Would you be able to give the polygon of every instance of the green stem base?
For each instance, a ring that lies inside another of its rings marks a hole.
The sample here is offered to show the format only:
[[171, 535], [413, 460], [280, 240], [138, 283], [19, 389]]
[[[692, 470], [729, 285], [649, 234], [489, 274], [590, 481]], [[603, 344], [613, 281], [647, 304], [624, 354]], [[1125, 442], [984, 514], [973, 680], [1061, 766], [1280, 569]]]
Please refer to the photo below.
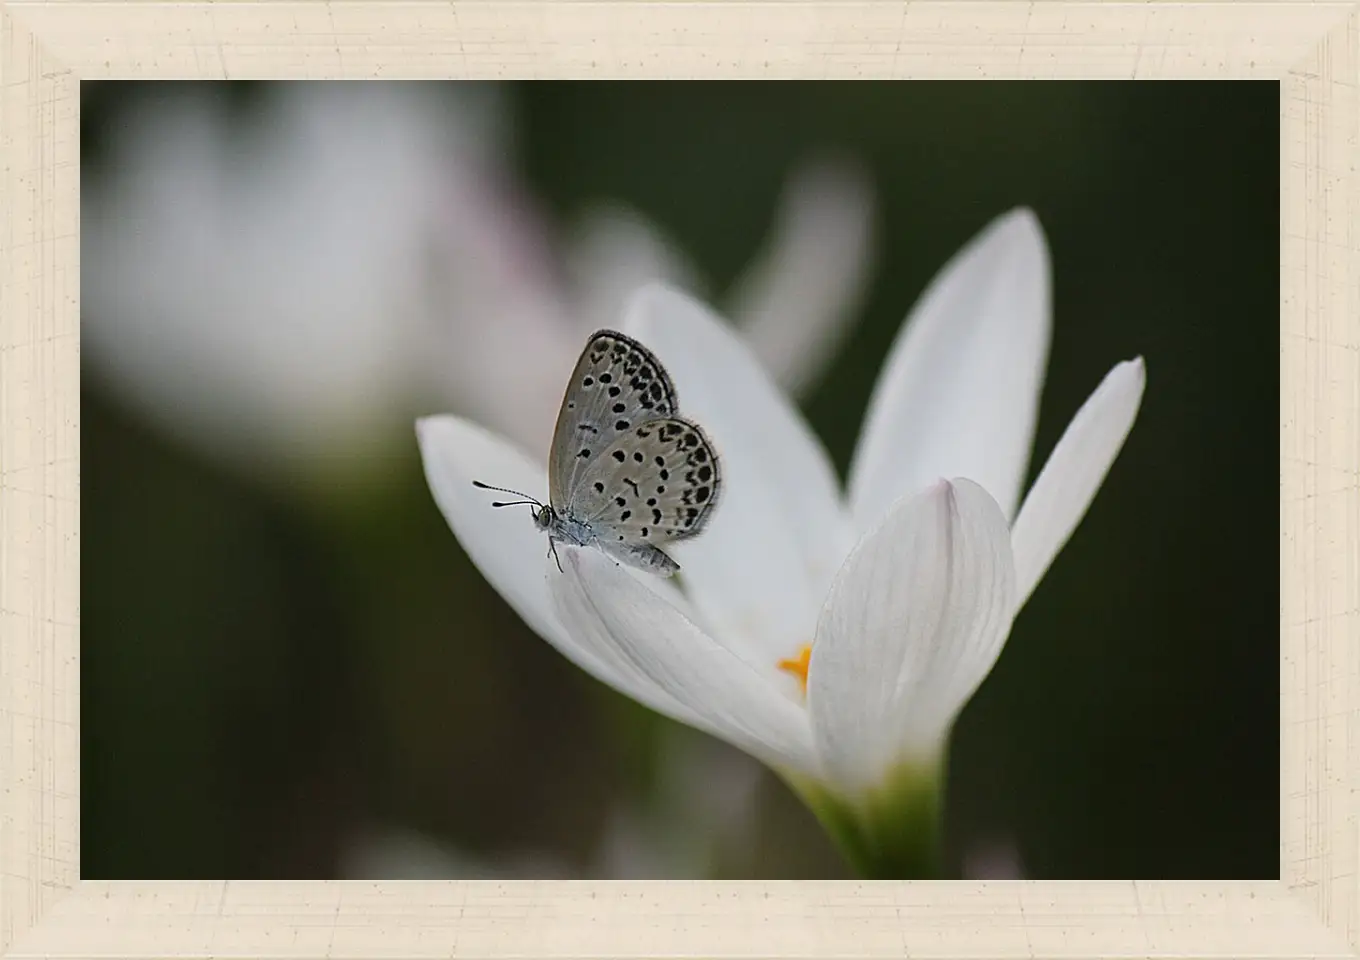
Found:
[[851, 801], [818, 784], [793, 778], [788, 779], [833, 838], [856, 873], [864, 879], [943, 879], [941, 852], [941, 779], [938, 768], [911, 766], [901, 768], [885, 785]]

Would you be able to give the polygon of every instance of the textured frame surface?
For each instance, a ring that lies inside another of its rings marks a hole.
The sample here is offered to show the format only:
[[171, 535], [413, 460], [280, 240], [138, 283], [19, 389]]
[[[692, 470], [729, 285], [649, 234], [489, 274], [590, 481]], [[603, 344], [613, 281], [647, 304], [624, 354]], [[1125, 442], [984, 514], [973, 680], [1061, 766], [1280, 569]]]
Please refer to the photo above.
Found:
[[[809, 0], [318, 2], [10, 2], [0, 4], [0, 852], [0, 952], [9, 957], [744, 957], [1164, 956], [1243, 957], [1351, 956], [1360, 931], [1360, 303], [1360, 10], [1352, 3], [813, 2]], [[1281, 880], [1249, 883], [452, 883], [116, 883], [79, 881], [79, 78], [335, 77], [866, 77], [1279, 78], [1282, 88], [1281, 566]]]

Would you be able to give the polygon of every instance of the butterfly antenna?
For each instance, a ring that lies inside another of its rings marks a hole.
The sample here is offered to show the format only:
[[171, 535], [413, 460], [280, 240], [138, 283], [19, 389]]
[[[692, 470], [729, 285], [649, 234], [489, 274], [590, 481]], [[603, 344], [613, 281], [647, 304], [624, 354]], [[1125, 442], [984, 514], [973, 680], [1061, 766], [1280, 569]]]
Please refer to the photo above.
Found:
[[473, 485], [478, 488], [507, 493], [523, 498], [522, 500], [510, 502], [498, 501], [493, 501], [490, 506], [501, 507], [517, 505], [530, 505], [542, 507], [542, 502], [521, 492], [510, 489], [493, 486], [474, 480]]

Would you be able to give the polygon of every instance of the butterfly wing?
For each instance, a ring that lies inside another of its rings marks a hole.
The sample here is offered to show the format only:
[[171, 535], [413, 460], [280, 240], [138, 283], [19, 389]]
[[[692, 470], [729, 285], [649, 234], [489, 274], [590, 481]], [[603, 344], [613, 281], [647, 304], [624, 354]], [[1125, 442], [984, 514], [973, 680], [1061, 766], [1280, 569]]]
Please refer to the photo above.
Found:
[[673, 383], [655, 356], [638, 342], [613, 330], [600, 330], [590, 337], [569, 380], [557, 419], [549, 461], [549, 498], [555, 506], [562, 509], [579, 490], [586, 474], [595, 471], [602, 455], [613, 443], [645, 421], [674, 415], [678, 407]]
[[708, 522], [721, 489], [718, 455], [700, 427], [681, 417], [666, 417], [644, 422], [622, 433], [586, 466], [571, 497], [564, 506], [567, 515], [590, 524], [603, 543], [661, 546], [697, 535]]

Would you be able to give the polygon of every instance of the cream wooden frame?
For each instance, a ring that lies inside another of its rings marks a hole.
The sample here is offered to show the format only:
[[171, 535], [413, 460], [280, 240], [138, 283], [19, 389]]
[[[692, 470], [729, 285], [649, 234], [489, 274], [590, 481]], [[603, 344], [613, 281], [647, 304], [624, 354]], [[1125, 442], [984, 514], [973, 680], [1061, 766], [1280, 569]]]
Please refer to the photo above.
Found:
[[[1360, 9], [1352, 3], [942, 2], [535, 0], [528, 2], [97, 2], [0, 2], [0, 710], [0, 948], [6, 957], [623, 957], [1350, 956], [1360, 934], [1357, 867], [1360, 851], [1360, 239]], [[1281, 80], [1282, 248], [1281, 410], [1282, 878], [1279, 882], [618, 884], [584, 883], [116, 883], [79, 881], [79, 79], [114, 77], [343, 77], [613, 76], [1275, 78]]]

